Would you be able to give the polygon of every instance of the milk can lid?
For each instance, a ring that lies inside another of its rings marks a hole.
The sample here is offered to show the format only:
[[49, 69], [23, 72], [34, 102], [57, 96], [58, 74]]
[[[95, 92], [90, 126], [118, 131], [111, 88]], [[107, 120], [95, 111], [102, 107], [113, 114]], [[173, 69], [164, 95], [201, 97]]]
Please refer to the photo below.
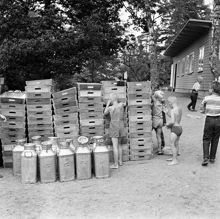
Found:
[[87, 144], [89, 140], [88, 138], [84, 136], [80, 136], [78, 139], [78, 142], [81, 144]]
[[26, 139], [24, 138], [25, 139], [20, 139], [16, 140], [17, 144], [22, 144], [22, 146], [25, 142], [26, 144]]
[[49, 141], [46, 141], [42, 142], [42, 149], [44, 150], [48, 150], [52, 148], [52, 143]]

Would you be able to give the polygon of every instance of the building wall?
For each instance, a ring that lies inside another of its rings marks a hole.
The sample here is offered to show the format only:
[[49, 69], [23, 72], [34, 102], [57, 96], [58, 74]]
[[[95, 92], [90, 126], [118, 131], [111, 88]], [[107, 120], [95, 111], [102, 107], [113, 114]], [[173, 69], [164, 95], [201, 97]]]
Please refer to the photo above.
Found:
[[[211, 31], [210, 29], [209, 33], [201, 37], [197, 40], [190, 46], [180, 53], [175, 57], [173, 59], [174, 67], [177, 62], [178, 65], [178, 61], [183, 59], [185, 57], [193, 52], [194, 52], [193, 72], [191, 73], [187, 73], [181, 74], [183, 73], [179, 71], [179, 68], [177, 71], [176, 86], [176, 92], [187, 93], [191, 92], [191, 89], [196, 80], [198, 76], [203, 76], [204, 80], [201, 87], [201, 94], [205, 94], [208, 91], [211, 81], [213, 81], [213, 76], [210, 69], [209, 64], [209, 58], [211, 46]], [[199, 72], [198, 71], [199, 54], [199, 50], [204, 44], [204, 58], [203, 71]]]

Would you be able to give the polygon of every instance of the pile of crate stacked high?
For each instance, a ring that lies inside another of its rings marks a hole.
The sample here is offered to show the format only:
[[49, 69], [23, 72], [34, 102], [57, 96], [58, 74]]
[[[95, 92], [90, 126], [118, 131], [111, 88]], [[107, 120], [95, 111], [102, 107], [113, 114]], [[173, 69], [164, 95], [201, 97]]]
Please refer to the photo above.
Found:
[[56, 135], [61, 140], [69, 139], [73, 139], [77, 137], [79, 133], [78, 111], [77, 91], [75, 87], [54, 93], [53, 92], [53, 96], [54, 118], [54, 127]]
[[129, 127], [130, 154], [130, 160], [141, 160], [150, 159], [152, 155], [152, 128], [151, 105], [151, 100], [150, 96], [151, 92], [151, 86], [150, 82], [128, 82], [127, 85], [128, 107]]
[[28, 132], [29, 142], [33, 136], [41, 136], [43, 141], [49, 139], [47, 138], [54, 135], [53, 130], [52, 109], [51, 95], [52, 93], [52, 79], [48, 79], [46, 80], [42, 80], [26, 81], [26, 85], [25, 89], [26, 93], [27, 117], [28, 129]]
[[78, 88], [78, 94], [80, 118], [80, 135], [88, 137], [99, 136], [103, 136], [104, 134], [104, 128], [103, 111], [102, 90], [102, 85], [98, 83], [79, 83], [77, 84]]
[[12, 151], [17, 139], [22, 139], [26, 138], [26, 123], [25, 102], [25, 94], [21, 92], [7, 92], [3, 94], [2, 94], [0, 98], [1, 106], [0, 113], [6, 117], [8, 121], [4, 122], [1, 121], [1, 125], [0, 132], [2, 145], [3, 165], [7, 168], [11, 168], [12, 166]]
[[[103, 99], [105, 104], [105, 106], [110, 98], [110, 94], [112, 93], [116, 94], [120, 102], [126, 103], [127, 102], [126, 93], [126, 86], [117, 86], [117, 82], [113, 81], [102, 81]], [[129, 153], [128, 136], [128, 125], [127, 114], [127, 110], [125, 107], [125, 112], [124, 123], [125, 121], [126, 132], [127, 136], [126, 136], [122, 138], [120, 143], [122, 146], [123, 160], [124, 162], [129, 160]], [[110, 117], [111, 116], [107, 115], [105, 121], [105, 132], [106, 144], [109, 145], [110, 153], [110, 159], [112, 162], [113, 158], [113, 151], [111, 138], [109, 136], [109, 131]]]

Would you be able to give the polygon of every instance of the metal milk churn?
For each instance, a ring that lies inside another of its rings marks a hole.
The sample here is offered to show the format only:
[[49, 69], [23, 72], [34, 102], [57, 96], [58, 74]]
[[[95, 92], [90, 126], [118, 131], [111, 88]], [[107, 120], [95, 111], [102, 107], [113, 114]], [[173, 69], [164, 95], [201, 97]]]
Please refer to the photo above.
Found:
[[107, 147], [104, 143], [104, 140], [102, 136], [96, 136], [92, 138], [94, 142], [93, 145], [94, 163], [94, 169], [96, 178], [106, 178], [110, 176], [110, 166], [109, 155], [109, 151]]
[[58, 153], [57, 152], [58, 160], [59, 178], [61, 182], [70, 181], [75, 179], [75, 170], [74, 155], [73, 151], [69, 148], [69, 144], [68, 144], [65, 142], [61, 142], [60, 145], [60, 149]]
[[26, 139], [20, 139], [16, 141], [17, 143], [17, 144], [14, 148], [12, 152], [13, 160], [13, 175], [16, 176], [20, 176], [21, 174], [21, 155], [24, 150], [24, 144], [26, 143]]
[[39, 155], [39, 159], [40, 175], [40, 181], [43, 183], [55, 182], [56, 180], [56, 154], [52, 149], [52, 145], [50, 141], [44, 141], [46, 142], [42, 142], [42, 149]]
[[35, 149], [37, 154], [39, 154], [42, 149], [41, 142], [41, 136], [34, 136], [30, 139], [32, 139], [32, 141], [35, 145]]
[[37, 181], [37, 154], [35, 150], [35, 145], [32, 143], [26, 143], [24, 146], [24, 150], [21, 155], [21, 175], [22, 183], [36, 183]]
[[51, 142], [52, 146], [52, 150], [56, 153], [59, 151], [59, 137], [48, 137], [50, 142]]
[[77, 179], [87, 179], [91, 178], [92, 174], [91, 165], [91, 151], [89, 148], [88, 142], [88, 138], [83, 136], [80, 136], [78, 139], [79, 144], [76, 150], [76, 171]]

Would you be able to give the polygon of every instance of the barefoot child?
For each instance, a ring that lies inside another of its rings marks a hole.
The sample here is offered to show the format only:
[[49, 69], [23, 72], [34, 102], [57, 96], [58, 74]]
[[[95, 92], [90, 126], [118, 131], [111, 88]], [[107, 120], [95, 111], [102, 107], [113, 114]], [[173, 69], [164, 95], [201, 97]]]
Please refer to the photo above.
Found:
[[[118, 168], [118, 165], [122, 165], [122, 148], [119, 144], [121, 140], [122, 137], [126, 136], [124, 122], [124, 110], [125, 104], [120, 102], [118, 102], [118, 99], [116, 94], [112, 94], [110, 95], [110, 99], [108, 102], [105, 110], [104, 113], [106, 116], [109, 112], [111, 117], [109, 134], [112, 140], [113, 146], [114, 164], [110, 167], [116, 169]], [[112, 103], [112, 106], [109, 105]]]
[[178, 163], [177, 158], [177, 156], [179, 152], [179, 143], [180, 137], [182, 133], [182, 127], [180, 124], [182, 116], [182, 109], [178, 106], [176, 97], [172, 96], [171, 95], [168, 99], [168, 103], [171, 108], [170, 117], [171, 115], [171, 121], [166, 125], [171, 131], [170, 137], [171, 141], [171, 146], [173, 157], [174, 158], [168, 159], [168, 161], [172, 161], [167, 165], [174, 165]]

